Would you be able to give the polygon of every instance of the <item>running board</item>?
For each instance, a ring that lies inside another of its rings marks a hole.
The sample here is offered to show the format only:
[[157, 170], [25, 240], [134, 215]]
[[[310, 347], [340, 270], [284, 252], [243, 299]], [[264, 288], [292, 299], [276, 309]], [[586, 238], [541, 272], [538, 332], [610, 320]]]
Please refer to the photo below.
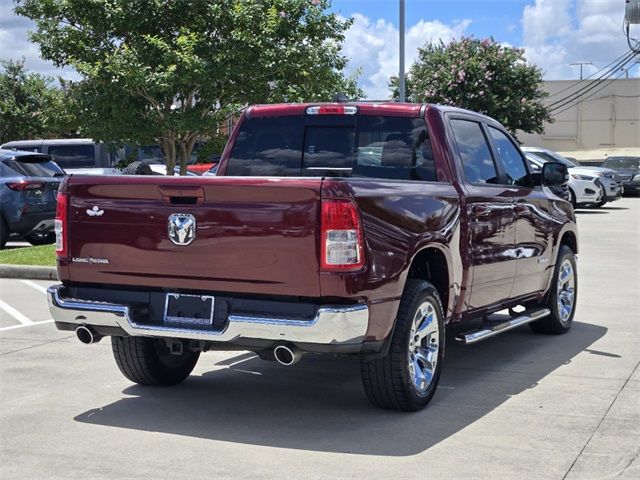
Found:
[[522, 315], [500, 322], [493, 324], [489, 324], [485, 323], [480, 329], [471, 331], [457, 335], [454, 339], [464, 344], [472, 344], [500, 334], [531, 322], [545, 317], [550, 314], [550, 310], [546, 308], [532, 311], [525, 311]]

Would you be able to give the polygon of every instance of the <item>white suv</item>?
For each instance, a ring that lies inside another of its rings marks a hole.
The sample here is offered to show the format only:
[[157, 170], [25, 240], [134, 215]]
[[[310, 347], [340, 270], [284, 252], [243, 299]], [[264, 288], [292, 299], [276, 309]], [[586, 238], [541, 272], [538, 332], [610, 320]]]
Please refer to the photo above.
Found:
[[[615, 201], [621, 198], [623, 189], [621, 180], [613, 170], [606, 168], [591, 166], [581, 166], [553, 151], [536, 147], [522, 147], [521, 149], [530, 161], [534, 171], [544, 163], [551, 161], [565, 164], [569, 169], [570, 176], [569, 187], [572, 194], [572, 201], [575, 206], [585, 206], [600, 207], [608, 202]], [[596, 195], [591, 194], [595, 189]]]

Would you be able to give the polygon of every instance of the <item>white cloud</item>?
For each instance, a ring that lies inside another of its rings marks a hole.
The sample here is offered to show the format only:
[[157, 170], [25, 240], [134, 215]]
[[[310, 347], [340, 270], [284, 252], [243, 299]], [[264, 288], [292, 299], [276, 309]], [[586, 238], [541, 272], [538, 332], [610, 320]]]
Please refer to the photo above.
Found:
[[41, 59], [38, 46], [29, 41], [27, 32], [31, 30], [35, 30], [35, 26], [32, 21], [14, 14], [13, 9], [15, 5], [12, 0], [0, 0], [0, 60], [5, 61], [12, 60], [17, 61], [24, 58], [26, 68], [30, 71], [55, 78], [58, 76], [68, 79], [75, 79], [79, 78], [76, 72], [72, 69], [61, 69], [57, 68], [50, 62]]
[[[343, 52], [350, 60], [347, 71], [352, 72], [359, 68], [362, 72], [359, 83], [370, 99], [385, 99], [390, 97], [390, 91], [388, 87], [389, 78], [398, 73], [399, 55], [399, 33], [392, 23], [382, 19], [374, 21], [361, 14], [354, 14], [354, 23], [345, 36], [345, 41], [343, 45]], [[466, 29], [471, 24], [471, 20], [463, 20], [448, 26], [438, 21], [427, 21], [421, 20], [407, 30], [405, 43], [406, 63], [407, 71], [417, 56], [418, 48], [424, 46], [428, 42], [437, 42], [441, 40], [446, 43], [465, 34]]]
[[536, 0], [534, 5], [526, 6], [523, 12], [522, 21], [524, 34], [523, 43], [528, 60], [540, 66], [544, 70], [546, 79], [569, 79], [578, 77], [578, 68], [568, 65], [575, 62], [594, 62], [593, 66], [584, 66], [585, 76], [592, 74], [605, 66], [628, 50], [626, 40], [621, 29], [624, 12], [624, 3], [617, 0]]

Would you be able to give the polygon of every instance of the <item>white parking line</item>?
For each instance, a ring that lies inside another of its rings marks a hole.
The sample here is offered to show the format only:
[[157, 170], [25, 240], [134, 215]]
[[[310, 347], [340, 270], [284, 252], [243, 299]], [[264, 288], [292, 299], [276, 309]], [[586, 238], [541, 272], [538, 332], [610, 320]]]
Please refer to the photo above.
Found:
[[40, 285], [30, 280], [21, 280], [21, 282], [45, 294], [47, 293], [47, 288]]
[[14, 308], [4, 302], [4, 301], [0, 300], [0, 309], [1, 309], [18, 321], [23, 325], [31, 325], [35, 323], [30, 319]]
[[55, 321], [52, 319], [48, 320], [41, 321], [33, 322], [29, 324], [24, 324], [14, 325], [6, 327], [2, 327], [0, 328], [0, 332], [3, 331], [34, 326], [44, 324], [52, 323]]

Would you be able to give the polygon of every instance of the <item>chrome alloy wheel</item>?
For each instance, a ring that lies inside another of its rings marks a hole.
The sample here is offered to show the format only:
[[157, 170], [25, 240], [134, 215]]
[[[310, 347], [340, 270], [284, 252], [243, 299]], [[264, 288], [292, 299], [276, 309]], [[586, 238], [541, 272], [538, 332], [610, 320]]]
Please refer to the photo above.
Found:
[[408, 355], [408, 364], [409, 372], [413, 387], [418, 395], [424, 395], [432, 381], [435, 372], [438, 359], [439, 345], [439, 326], [435, 308], [430, 301], [426, 301], [419, 306], [413, 319], [409, 341]]
[[573, 311], [575, 298], [575, 274], [573, 266], [571, 262], [568, 258], [565, 258], [559, 270], [557, 286], [557, 303], [558, 313], [562, 322], [567, 323]]

